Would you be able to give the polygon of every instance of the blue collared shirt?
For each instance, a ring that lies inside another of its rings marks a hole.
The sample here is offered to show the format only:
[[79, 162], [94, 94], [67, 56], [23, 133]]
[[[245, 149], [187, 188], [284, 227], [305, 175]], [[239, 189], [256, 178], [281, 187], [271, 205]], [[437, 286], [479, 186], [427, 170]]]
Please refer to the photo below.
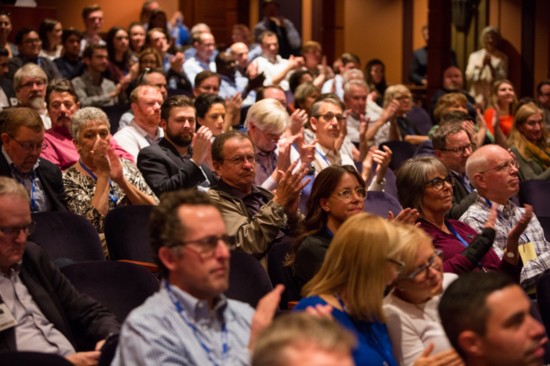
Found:
[[[163, 281], [158, 292], [153, 295], [142, 305], [130, 314], [123, 325], [116, 355], [113, 361], [112, 366], [127, 365], [135, 366], [142, 365], [211, 365], [207, 352], [201, 346], [199, 339], [176, 308], [170, 297]], [[223, 347], [222, 336], [222, 325], [224, 321], [227, 327], [228, 355], [226, 365], [247, 365], [251, 362], [248, 347], [252, 317], [255, 310], [247, 304], [237, 301], [228, 299], [222, 294], [213, 309], [209, 309], [207, 301], [197, 299], [175, 286], [171, 286], [173, 293], [182, 306], [189, 319], [198, 328], [201, 338], [207, 340], [207, 346], [212, 352], [211, 356], [218, 365], [222, 364]]]

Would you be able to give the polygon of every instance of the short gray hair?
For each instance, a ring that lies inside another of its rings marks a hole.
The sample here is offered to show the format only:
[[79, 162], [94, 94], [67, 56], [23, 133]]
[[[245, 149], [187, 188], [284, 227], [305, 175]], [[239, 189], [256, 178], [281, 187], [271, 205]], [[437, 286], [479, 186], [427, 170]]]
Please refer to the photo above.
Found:
[[284, 133], [290, 124], [290, 119], [288, 113], [278, 101], [274, 99], [269, 98], [267, 99], [263, 99], [253, 104], [249, 109], [244, 124], [245, 128], [249, 129], [251, 122], [262, 131], [268, 133], [280, 134]]
[[42, 79], [46, 85], [48, 82], [48, 78], [46, 74], [41, 67], [33, 63], [27, 63], [17, 70], [14, 75], [14, 81], [13, 86], [15, 91], [19, 90], [22, 86], [22, 79], [25, 77], [29, 78], [33, 78], [37, 77]]
[[0, 177], [0, 196], [19, 196], [23, 198], [30, 203], [30, 199], [29, 194], [26, 188], [21, 184], [14, 179], [9, 177]]
[[107, 125], [110, 130], [110, 125], [109, 120], [106, 114], [102, 110], [95, 107], [86, 107], [79, 110], [73, 115], [71, 127], [71, 134], [74, 140], [78, 141], [79, 132], [88, 122], [93, 121], [99, 121]]
[[344, 111], [344, 105], [340, 99], [330, 97], [326, 97], [328, 98], [319, 99], [312, 105], [310, 116], [313, 117], [318, 118], [319, 111], [322, 105], [325, 104], [331, 104], [337, 106], [343, 111]]
[[367, 92], [368, 93], [369, 92], [369, 88], [366, 82], [362, 79], [351, 79], [344, 84], [343, 88], [344, 92], [344, 96], [350, 93], [351, 89], [351, 86], [355, 86], [364, 88]]

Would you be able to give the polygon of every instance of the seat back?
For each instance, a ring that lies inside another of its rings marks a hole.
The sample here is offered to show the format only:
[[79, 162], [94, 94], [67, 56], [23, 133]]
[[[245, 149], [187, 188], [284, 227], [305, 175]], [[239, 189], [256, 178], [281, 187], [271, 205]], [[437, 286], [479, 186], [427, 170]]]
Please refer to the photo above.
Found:
[[266, 272], [257, 259], [249, 254], [239, 250], [233, 250], [231, 253], [230, 266], [229, 287], [225, 294], [227, 297], [247, 303], [255, 308], [259, 300], [270, 291], [274, 288]]
[[384, 192], [378, 191], [369, 191], [365, 202], [364, 211], [386, 218], [388, 217], [388, 212], [391, 211], [393, 212], [394, 216], [397, 216], [402, 209], [401, 205], [396, 198], [391, 195]]
[[145, 205], [133, 205], [127, 206], [119, 207], [109, 211], [105, 219], [104, 227], [106, 240], [110, 255], [113, 260], [120, 260], [125, 259], [144, 262], [154, 262], [154, 254], [150, 246], [149, 219], [153, 206]]
[[416, 149], [415, 146], [408, 142], [404, 141], [387, 141], [379, 145], [381, 149], [383, 146], [387, 146], [391, 149], [392, 153], [392, 158], [389, 166], [393, 171], [397, 171], [403, 162], [408, 159], [413, 157]]
[[519, 198], [519, 203], [522, 205], [526, 203], [532, 205], [535, 213], [539, 217], [550, 217], [550, 205], [547, 204], [550, 202], [550, 181], [546, 180], [528, 180], [520, 183]]
[[285, 289], [281, 297], [280, 309], [287, 310], [289, 301], [296, 301], [300, 299], [300, 290], [294, 278], [292, 269], [288, 266], [284, 266], [284, 262], [287, 255], [291, 250], [291, 243], [287, 242], [282, 242], [272, 246], [268, 253], [268, 274], [272, 284], [274, 286], [278, 284], [284, 284]]
[[3, 352], [0, 354], [1, 364], [4, 366], [19, 366], [23, 365], [28, 366], [72, 366], [73, 364], [61, 356], [54, 354], [43, 353], [37, 352], [32, 352], [14, 351], [12, 352]]
[[97, 232], [93, 226], [83, 217], [75, 214], [64, 212], [40, 212], [32, 214], [32, 218], [36, 223], [36, 227], [33, 233], [29, 236], [29, 240], [35, 242], [44, 248], [51, 260], [66, 259], [76, 262], [90, 260], [104, 260], [105, 258], [103, 253], [101, 241]]
[[117, 318], [122, 323], [131, 310], [140, 305], [159, 288], [159, 281], [151, 272], [135, 264], [112, 261], [90, 261], [72, 264], [61, 268], [62, 272], [79, 292], [87, 294], [101, 303], [111, 311]]

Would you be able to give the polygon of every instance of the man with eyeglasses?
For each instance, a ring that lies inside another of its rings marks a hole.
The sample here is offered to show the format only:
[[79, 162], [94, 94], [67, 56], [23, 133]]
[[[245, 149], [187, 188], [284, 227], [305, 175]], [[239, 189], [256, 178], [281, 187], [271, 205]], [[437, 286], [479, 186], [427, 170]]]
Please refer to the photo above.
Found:
[[0, 114], [2, 149], [0, 156], [0, 176], [12, 177], [25, 186], [30, 195], [30, 207], [32, 212], [47, 211], [67, 211], [65, 195], [61, 173], [58, 167], [46, 160], [39, 157], [42, 150], [45, 146], [44, 137], [44, 127], [38, 113], [31, 109], [22, 107], [3, 110]]
[[45, 95], [48, 82], [47, 76], [41, 68], [35, 64], [29, 63], [17, 70], [14, 76], [14, 88], [18, 102], [18, 106], [27, 107], [32, 109], [39, 113], [46, 130], [51, 127], [51, 120], [47, 113], [45, 103]]
[[216, 73], [216, 64], [212, 59], [212, 57], [216, 48], [214, 36], [211, 33], [203, 32], [198, 37], [196, 41], [194, 41], [194, 46], [196, 49], [196, 54], [188, 59], [183, 64], [183, 70], [194, 87], [196, 74], [204, 70], [209, 70]]
[[85, 27], [85, 29], [83, 33], [83, 37], [80, 43], [80, 48], [82, 53], [88, 47], [92, 45], [106, 45], [105, 41], [101, 37], [100, 32], [103, 25], [103, 18], [104, 14], [100, 6], [96, 4], [88, 5], [84, 7], [81, 14]]
[[208, 127], [202, 126], [196, 132], [196, 112], [193, 100], [185, 96], [172, 96], [163, 103], [161, 109], [161, 126], [164, 131], [164, 138], [159, 143], [146, 147], [139, 152], [137, 161], [138, 167], [146, 181], [156, 195], [159, 196], [165, 192], [198, 187], [208, 187], [217, 180], [210, 169], [205, 163], [210, 153], [212, 134]]
[[477, 193], [466, 175], [465, 170], [467, 160], [473, 152], [474, 148], [471, 138], [467, 131], [461, 125], [462, 121], [451, 122], [446, 123], [435, 130], [431, 137], [435, 157], [445, 165], [449, 169], [453, 182], [453, 206], [447, 214], [447, 218], [457, 219], [474, 203], [477, 198]]
[[[62, 356], [75, 365], [95, 365], [99, 359], [101, 346], [108, 335], [119, 331], [120, 326], [114, 315], [92, 298], [77, 291], [49, 259], [41, 247], [26, 240], [32, 231], [33, 225], [29, 208], [31, 204], [29, 195], [25, 188], [15, 180], [7, 177], [0, 177], [0, 253], [0, 306], [2, 321], [0, 325], [0, 352], [11, 351], [29, 351], [56, 354]], [[80, 348], [83, 340], [95, 344], [95, 350], [85, 350]]]
[[[523, 264], [520, 276], [520, 284], [527, 290], [533, 289], [539, 277], [543, 275], [550, 267], [550, 244], [545, 238], [543, 229], [533, 213], [531, 220], [527, 222], [525, 212], [533, 209], [529, 206], [522, 208], [517, 206], [511, 199], [519, 190], [518, 163], [512, 154], [498, 145], [492, 144], [481, 147], [470, 156], [466, 164], [466, 173], [471, 182], [478, 192], [478, 198], [460, 218], [477, 231], [481, 232], [493, 207], [497, 209], [497, 219], [495, 227], [496, 235], [493, 244], [494, 251], [502, 258], [505, 256], [511, 259], [520, 259]], [[519, 258], [517, 253], [507, 252], [506, 247], [509, 231], [519, 223], [525, 224], [526, 228], [519, 237]]]
[[41, 41], [37, 32], [32, 29], [24, 27], [17, 32], [15, 39], [19, 52], [19, 54], [11, 59], [9, 63], [9, 69], [7, 77], [11, 79], [19, 68], [26, 64], [31, 63], [38, 65], [42, 68], [50, 80], [56, 77], [60, 77], [61, 75], [56, 65], [48, 59], [39, 55], [41, 48]]
[[163, 195], [160, 203], [151, 216], [151, 244], [156, 257], [162, 279], [159, 291], [129, 315], [123, 326], [113, 366], [166, 364], [191, 365], [249, 365], [249, 355], [257, 335], [270, 323], [278, 304], [283, 286], [278, 286], [258, 303], [256, 312], [247, 304], [228, 299], [224, 294], [229, 285], [229, 269], [231, 251], [234, 247], [234, 238], [227, 235], [225, 223], [219, 210], [204, 192], [180, 190]]
[[227, 233], [237, 237], [237, 246], [246, 252], [254, 255], [259, 259], [265, 259], [268, 250], [277, 243], [287, 240], [294, 235], [301, 220], [301, 216], [298, 211], [298, 207], [301, 191], [311, 179], [303, 179], [307, 172], [306, 166], [295, 171], [296, 163], [291, 164], [289, 168], [283, 172], [278, 184], [275, 194], [254, 184], [256, 171], [255, 154], [252, 142], [248, 136], [235, 131], [228, 131], [217, 137], [213, 142], [211, 151], [213, 166], [221, 181], [207, 192], [220, 209], [227, 226]]

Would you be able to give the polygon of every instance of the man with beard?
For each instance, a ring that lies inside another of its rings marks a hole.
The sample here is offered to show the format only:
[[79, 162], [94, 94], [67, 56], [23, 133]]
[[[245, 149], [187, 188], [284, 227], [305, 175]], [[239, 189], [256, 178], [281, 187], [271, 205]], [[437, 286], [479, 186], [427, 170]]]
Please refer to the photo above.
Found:
[[[81, 107], [78, 98], [70, 81], [66, 79], [54, 79], [48, 86], [46, 97], [48, 113], [52, 121], [52, 128], [45, 131], [45, 141], [46, 145], [41, 152], [41, 157], [51, 162], [56, 165], [62, 170], [67, 169], [79, 160], [80, 156], [74, 144], [70, 129], [74, 113]], [[110, 139], [110, 144], [119, 157], [134, 161], [133, 156], [128, 153], [124, 150], [112, 139]]]
[[161, 106], [161, 126], [164, 132], [164, 137], [159, 143], [145, 148], [140, 151], [138, 157], [138, 167], [149, 186], [157, 196], [164, 192], [173, 191], [185, 188], [193, 188], [198, 186], [207, 187], [213, 182], [215, 178], [210, 169], [205, 163], [210, 154], [212, 134], [208, 127], [202, 126], [195, 134], [196, 120], [196, 111], [192, 100], [185, 96], [175, 96], [168, 98]]
[[482, 146], [470, 155], [466, 163], [466, 174], [478, 193], [478, 198], [460, 218], [478, 232], [482, 231], [493, 208], [497, 210], [497, 220], [495, 226], [496, 235], [493, 244], [493, 248], [500, 257], [506, 256], [511, 259], [515, 258], [523, 262], [520, 277], [520, 283], [524, 289], [531, 289], [536, 285], [538, 278], [544, 274], [550, 267], [550, 243], [545, 239], [544, 232], [535, 215], [526, 223], [527, 227], [518, 239], [520, 258], [514, 253], [506, 251], [509, 230], [521, 221], [525, 221], [524, 215], [526, 210], [533, 210], [528, 206], [520, 208], [510, 199], [519, 192], [518, 164], [515, 158], [510, 152], [495, 144]]
[[151, 145], [158, 143], [164, 135], [163, 130], [159, 127], [160, 121], [160, 111], [163, 101], [163, 97], [159, 88], [155, 86], [145, 85], [140, 85], [133, 90], [130, 96], [131, 103], [131, 107], [134, 113], [134, 119], [129, 125], [121, 129], [114, 135], [114, 139], [119, 143], [122, 148], [128, 152], [137, 160], [137, 156], [140, 150]]
[[44, 136], [44, 127], [37, 112], [29, 108], [22, 107], [6, 109], [0, 113], [0, 124], [2, 128], [1, 138], [2, 144], [0, 159], [0, 175], [16, 179], [20, 183], [25, 186], [30, 196], [30, 207], [32, 212], [45, 211], [67, 211], [61, 172], [58, 167], [46, 160], [38, 157], [45, 145]]
[[20, 68], [14, 75], [14, 89], [18, 100], [19, 106], [31, 108], [39, 114], [46, 130], [51, 127], [51, 121], [49, 116], [47, 115], [45, 105], [45, 95], [48, 79], [43, 70], [36, 64], [29, 63]]

